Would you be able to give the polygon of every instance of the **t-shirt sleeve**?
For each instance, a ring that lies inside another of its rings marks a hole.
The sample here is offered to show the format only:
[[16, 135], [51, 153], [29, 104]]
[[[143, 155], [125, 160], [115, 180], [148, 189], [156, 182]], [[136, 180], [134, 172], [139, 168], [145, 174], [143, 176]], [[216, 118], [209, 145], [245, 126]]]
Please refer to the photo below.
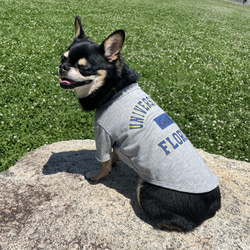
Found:
[[110, 160], [112, 155], [112, 143], [110, 135], [106, 132], [107, 131], [97, 124], [95, 124], [94, 133], [96, 145], [96, 159], [101, 162], [104, 162]]

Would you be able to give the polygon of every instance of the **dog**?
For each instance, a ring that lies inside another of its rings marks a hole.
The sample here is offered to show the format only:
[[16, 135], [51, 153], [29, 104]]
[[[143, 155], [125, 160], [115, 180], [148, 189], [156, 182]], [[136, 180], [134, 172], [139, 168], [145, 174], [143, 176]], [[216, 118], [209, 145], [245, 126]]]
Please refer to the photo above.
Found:
[[139, 179], [137, 190], [137, 199], [140, 207], [151, 219], [159, 229], [183, 231], [188, 232], [200, 225], [205, 220], [214, 216], [221, 206], [221, 198], [218, 178], [212, 173], [196, 151], [191, 143], [176, 124], [136, 83], [140, 76], [133, 69], [126, 65], [120, 52], [125, 41], [125, 31], [120, 29], [109, 35], [99, 46], [85, 35], [79, 15], [75, 17], [75, 37], [73, 42], [62, 56], [59, 71], [61, 88], [68, 90], [74, 89], [84, 111], [96, 110], [94, 132], [96, 147], [96, 159], [102, 163], [102, 169], [88, 173], [85, 176], [93, 181], [98, 181], [109, 173], [116, 161], [121, 160], [138, 173]]

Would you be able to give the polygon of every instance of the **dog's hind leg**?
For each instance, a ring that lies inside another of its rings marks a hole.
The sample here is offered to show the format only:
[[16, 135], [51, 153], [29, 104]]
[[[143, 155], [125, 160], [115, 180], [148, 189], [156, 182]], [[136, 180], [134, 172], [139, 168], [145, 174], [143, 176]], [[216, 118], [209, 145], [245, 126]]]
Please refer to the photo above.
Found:
[[200, 225], [203, 221], [214, 216], [216, 212], [220, 209], [220, 200], [221, 200], [219, 187], [207, 193], [199, 194], [193, 194], [181, 192], [160, 187], [154, 185], [146, 182], [147, 181], [140, 180], [138, 184], [137, 191], [137, 197], [139, 204], [147, 215], [156, 222], [157, 226], [161, 229], [167, 229], [187, 232], [192, 230], [196, 227]]
[[[179, 208], [177, 204], [175, 204], [175, 200], [171, 196], [171, 191], [160, 187], [158, 187], [148, 183], [141, 179], [140, 178], [137, 188], [137, 196], [138, 202], [140, 206], [149, 217], [155, 221], [158, 228], [161, 229], [175, 230], [180, 232], [183, 231], [188, 231], [192, 230], [195, 226], [191, 221], [180, 215], [178, 215], [178, 210], [176, 214], [175, 208]], [[168, 195], [170, 192], [170, 196]]]

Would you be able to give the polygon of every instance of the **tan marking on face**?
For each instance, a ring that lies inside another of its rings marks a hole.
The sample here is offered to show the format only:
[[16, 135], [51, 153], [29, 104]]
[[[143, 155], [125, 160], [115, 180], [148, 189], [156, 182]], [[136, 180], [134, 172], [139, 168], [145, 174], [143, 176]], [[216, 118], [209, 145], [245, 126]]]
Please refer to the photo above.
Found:
[[[97, 72], [98, 74], [94, 76], [90, 76], [89, 79], [93, 80], [92, 81], [90, 84], [81, 86], [76, 88], [75, 87], [77, 97], [79, 98], [83, 98], [88, 96], [103, 85], [104, 83], [105, 78], [107, 74], [107, 71], [105, 70], [98, 70]], [[86, 76], [85, 80], [88, 80]]]
[[101, 87], [103, 85], [105, 77], [106, 77], [107, 73], [107, 71], [105, 70], [99, 70], [97, 71], [98, 73], [96, 84], [96, 88]]
[[78, 64], [82, 66], [86, 65], [87, 64], [87, 60], [84, 58], [82, 58], [78, 60]]
[[66, 51], [63, 55], [68, 58], [69, 54], [69, 51]]
[[79, 82], [87, 80], [88, 80], [90, 79], [86, 79], [89, 77], [84, 77], [79, 71], [77, 68], [71, 67], [69, 71], [67, 73], [66, 77], [69, 79], [73, 81]]

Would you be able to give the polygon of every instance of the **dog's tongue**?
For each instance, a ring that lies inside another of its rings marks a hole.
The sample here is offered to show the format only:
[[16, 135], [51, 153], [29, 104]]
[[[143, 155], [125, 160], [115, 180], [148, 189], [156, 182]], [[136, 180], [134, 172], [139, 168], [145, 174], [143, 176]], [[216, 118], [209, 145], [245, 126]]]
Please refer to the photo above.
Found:
[[60, 83], [62, 83], [70, 85], [76, 82], [72, 81], [66, 80], [62, 78], [58, 78], [60, 79]]

